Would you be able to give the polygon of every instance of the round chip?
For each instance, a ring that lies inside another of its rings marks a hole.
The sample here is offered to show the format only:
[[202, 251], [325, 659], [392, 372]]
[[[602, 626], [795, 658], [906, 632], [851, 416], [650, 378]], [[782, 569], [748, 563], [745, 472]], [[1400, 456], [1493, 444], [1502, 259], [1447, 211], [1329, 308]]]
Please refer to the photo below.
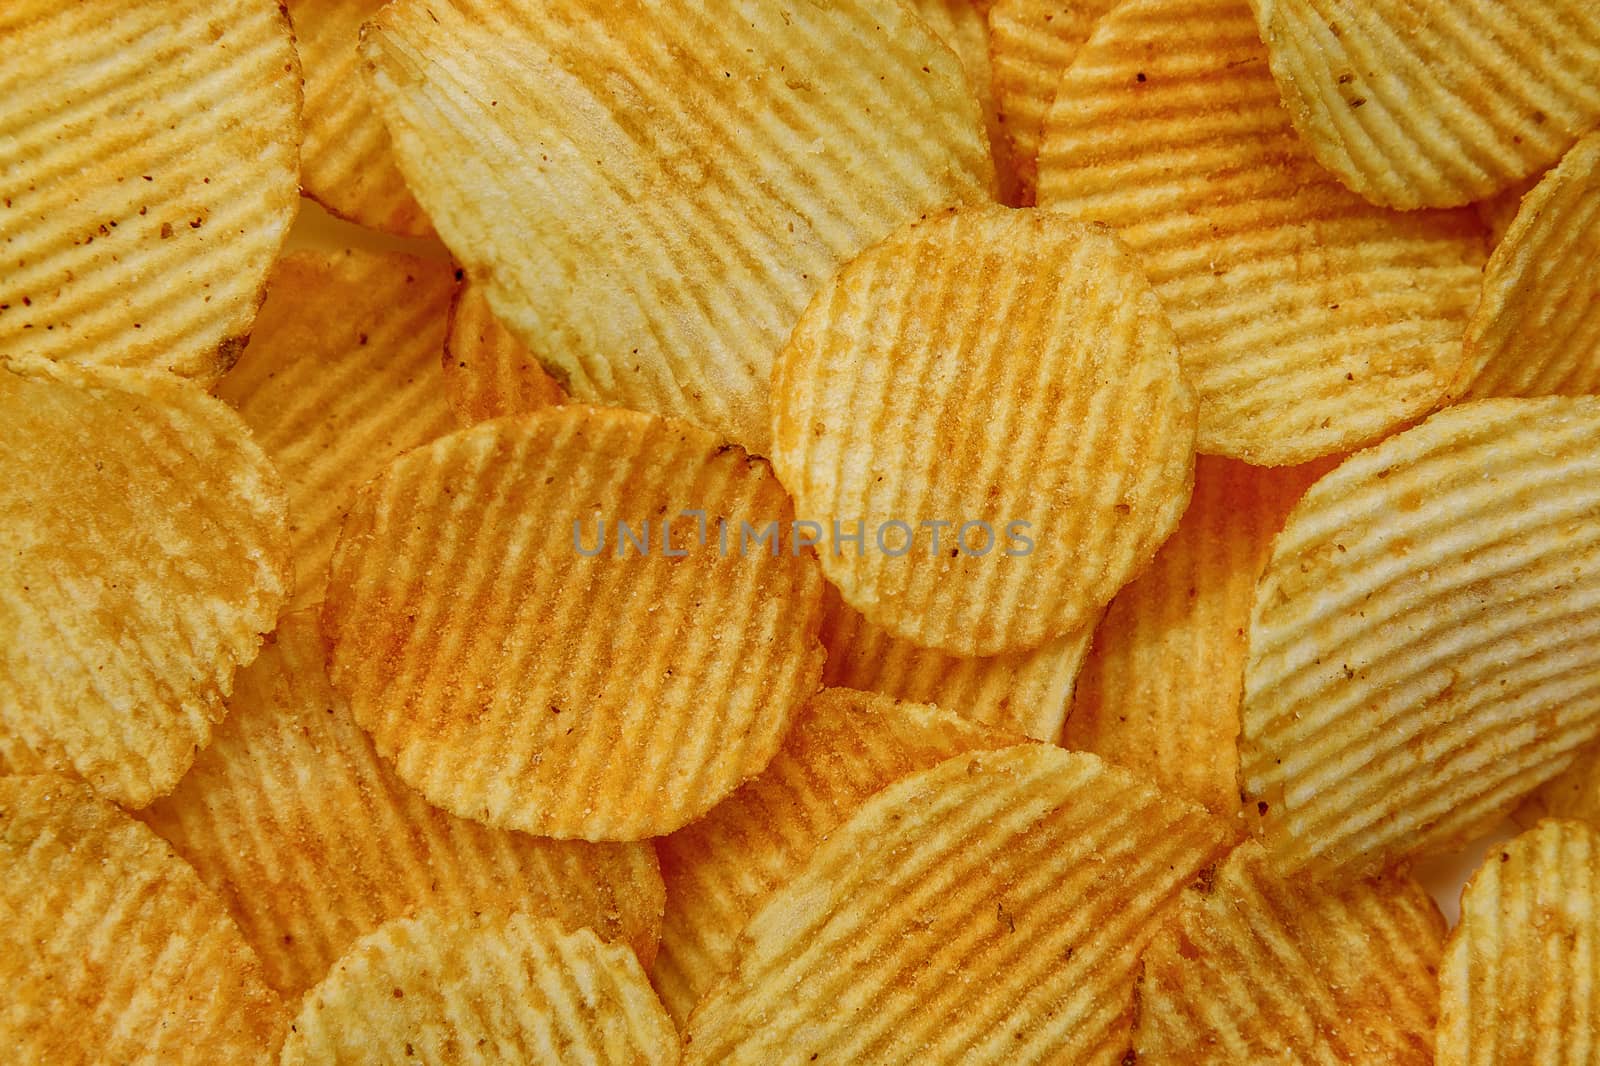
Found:
[[677, 1034], [628, 948], [604, 943], [588, 929], [567, 932], [555, 923], [528, 915], [472, 916], [427, 912], [414, 918], [394, 920], [358, 942], [320, 985], [308, 992], [282, 1051], [281, 1066], [373, 1066], [410, 1061], [481, 1066], [508, 1063], [584, 1066], [671, 1066], [680, 1060]]
[[1300, 463], [1374, 440], [1437, 406], [1463, 360], [1461, 339], [1479, 289], [1486, 250], [1481, 224], [1473, 211], [1399, 213], [1372, 207], [1322, 169], [1295, 134], [1267, 68], [1264, 50], [1245, 0], [1125, 0], [1102, 21], [1063, 79], [1047, 123], [1039, 164], [1039, 203], [1078, 218], [1110, 223], [1134, 250], [1171, 316], [1186, 374], [1200, 395], [1199, 451], [1271, 466]]
[[4, 1009], [0, 1009], [0, 1042], [7, 1062], [21, 1066], [97, 1066], [108, 1063], [160, 1066], [275, 1063], [288, 1016], [281, 1002], [264, 981], [260, 965], [220, 902], [163, 840], [82, 785], [52, 776], [0, 777], [0, 983], [5, 989]]
[[1015, 203], [1018, 195], [1017, 180], [1004, 127], [1000, 118], [992, 71], [989, 31], [983, 3], [970, 0], [910, 0], [912, 6], [934, 32], [960, 59], [967, 76], [970, 91], [980, 103], [988, 142], [994, 158], [999, 198], [1002, 203]]
[[819, 639], [823, 581], [812, 557], [796, 544], [789, 501], [766, 464], [688, 424], [633, 412], [570, 406], [479, 424], [401, 456], [357, 497], [339, 537], [323, 619], [334, 683], [400, 776], [434, 803], [464, 817], [548, 836], [627, 841], [667, 833], [700, 815], [770, 761], [796, 708], [819, 686], [823, 656]]
[[6, 560], [0, 591], [0, 756], [17, 768], [76, 773], [117, 803], [140, 808], [171, 789], [208, 741], [237, 667], [251, 661], [290, 591], [286, 502], [279, 476], [235, 413], [188, 382], [159, 372], [73, 366], [36, 359], [0, 360], [0, 556]]
[[1025, 650], [1086, 627], [1175, 527], [1189, 499], [1193, 465], [1195, 396], [1181, 375], [1171, 327], [1138, 266], [1111, 233], [1044, 212], [990, 208], [949, 212], [902, 229], [849, 264], [818, 296], [795, 329], [773, 373], [774, 467], [795, 498], [797, 512], [826, 534], [818, 550], [823, 570], [852, 608], [897, 637], [958, 655], [981, 656]]
[[300, 72], [288, 23], [275, 0], [169, 0], [160, 4], [102, 0], [9, 0], [0, 11], [0, 143], [6, 146], [0, 172], [0, 357], [27, 353], [71, 362], [166, 369], [211, 383], [231, 365], [248, 334], [267, 275], [298, 208]]
[[1452, 408], [1346, 461], [1310, 488], [1279, 534], [1253, 609], [1242, 715], [1241, 764], [1248, 799], [1286, 869], [1359, 874], [1384, 868], [1406, 857], [1447, 850], [1488, 829], [1527, 793], [1561, 771], [1600, 730], [1600, 451], [1600, 398], [1481, 401]]
[[443, 366], [450, 405], [460, 425], [467, 426], [493, 418], [535, 410], [564, 402], [566, 395], [562, 387], [539, 362], [493, 315], [479, 287], [467, 282], [459, 286], [452, 304], [443, 357]]

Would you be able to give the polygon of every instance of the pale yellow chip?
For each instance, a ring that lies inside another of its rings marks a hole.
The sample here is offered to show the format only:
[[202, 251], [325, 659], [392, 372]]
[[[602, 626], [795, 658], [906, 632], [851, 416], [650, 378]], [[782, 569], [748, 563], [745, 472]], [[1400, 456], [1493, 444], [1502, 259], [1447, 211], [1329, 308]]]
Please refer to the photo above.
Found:
[[1572, 821], [1548, 820], [1491, 852], [1462, 891], [1460, 924], [1450, 933], [1440, 974], [1441, 1000], [1436, 1046], [1438, 1066], [1547, 1065], [1575, 1066], [1600, 1060], [1600, 911], [1600, 838], [1594, 828]]
[[146, 822], [176, 847], [227, 905], [264, 963], [270, 984], [287, 996], [296, 996], [321, 979], [354, 940], [387, 921], [429, 906], [460, 911], [527, 910], [629, 945], [647, 966], [656, 953], [664, 894], [655, 854], [648, 844], [600, 844], [553, 840], [482, 826], [433, 808], [401, 782], [375, 752], [327, 680], [315, 617], [304, 612], [287, 614], [257, 661], [239, 674], [227, 717], [176, 791], [144, 812]]
[[160, 372], [74, 366], [36, 359], [0, 360], [0, 636], [0, 758], [19, 769], [74, 773], [117, 802], [136, 808], [171, 790], [209, 739], [238, 666], [251, 662], [290, 590], [286, 501], [279, 476], [235, 413], [185, 380]]
[[989, 30], [984, 0], [910, 0], [911, 5], [940, 39], [961, 59], [972, 93], [981, 105], [987, 139], [994, 159], [999, 199], [1003, 203], [1016, 203], [1019, 195], [1018, 181], [1001, 117], [994, 83]]
[[598, 12], [588, 0], [400, 0], [385, 7], [363, 37], [376, 100], [391, 131], [401, 169], [443, 238], [511, 332], [555, 367], [575, 399], [679, 416], [764, 454], [771, 436], [767, 395], [772, 361], [813, 293], [846, 261], [896, 226], [943, 205], [989, 199], [995, 180], [980, 110], [960, 61], [901, 0], [838, 0], [825, 4], [777, 5], [760, 0], [627, 0]]
[[159, 4], [104, 0], [10, 0], [0, 10], [0, 247], [0, 357], [27, 353], [71, 362], [167, 369], [210, 383], [231, 365], [248, 334], [267, 275], [297, 211], [300, 73], [288, 22], [275, 0], [171, 0]]
[[1276, 874], [1258, 844], [1242, 844], [1211, 878], [1185, 892], [1175, 913], [1144, 953], [1134, 1044], [1139, 1066], [1235, 1066], [1246, 1063], [1282, 1063], [1300, 1066], [1431, 1066], [1438, 993], [1438, 969], [1445, 938], [1445, 922], [1427, 891], [1413, 878], [1401, 875], [1325, 888]]
[[803, 519], [817, 523], [821, 567], [851, 607], [896, 637], [961, 656], [982, 656], [1032, 649], [1092, 624], [1101, 607], [1147, 562], [1180, 521], [1192, 484], [1195, 399], [1180, 371], [1171, 326], [1138, 265], [1108, 229], [1072, 223], [1056, 214], [991, 207], [946, 213], [902, 229], [849, 264], [806, 309], [773, 373], [774, 464]]
[[1600, 9], [1592, 0], [1521, 0], [1477, 3], [1437, 0], [1251, 0], [1271, 58], [1272, 70], [1297, 129], [1322, 164], [1371, 202], [1403, 209], [1456, 206], [1485, 198], [1554, 162], [1577, 138], [1600, 122]]
[[1480, 401], [1451, 408], [1373, 448], [1357, 453], [1311, 487], [1289, 518], [1256, 594], [1242, 712], [1241, 767], [1247, 798], [1286, 869], [1361, 875], [1410, 856], [1449, 850], [1492, 826], [1526, 794], [1565, 768], [1600, 729], [1600, 451], [1600, 398]]
[[1224, 829], [1195, 806], [1167, 797], [1093, 756], [1034, 744], [956, 757], [902, 780], [875, 795], [813, 852], [804, 869], [774, 894], [741, 934], [737, 967], [696, 1009], [685, 1032], [685, 1062], [742, 1064], [797, 1060], [836, 1063], [1120, 1063], [1129, 1046], [1132, 990], [1140, 952], [1182, 887], [1221, 855]]
[[638, 962], [626, 947], [604, 943], [590, 930], [567, 931], [556, 923], [527, 914], [500, 916], [428, 911], [414, 918], [394, 920], [356, 943], [322, 983], [307, 993], [282, 1052], [281, 1066], [371, 1066], [408, 1062], [492, 1066], [505, 1063], [536, 1063], [546, 1066], [672, 1066], [680, 1060], [677, 1035]]
[[443, 356], [443, 366], [449, 403], [460, 425], [465, 426], [493, 418], [535, 410], [564, 402], [567, 396], [561, 385], [541, 364], [534, 355], [502, 325], [489, 308], [480, 288], [466, 281], [458, 289], [453, 300]]
[[1474, 211], [1399, 213], [1373, 207], [1338, 183], [1297, 138], [1267, 68], [1265, 52], [1245, 0], [1125, 0], [1102, 21], [1061, 82], [1039, 157], [1039, 204], [1115, 227], [1137, 254], [1171, 317], [1187, 374], [1200, 396], [1199, 450], [1265, 465], [1291, 465], [1365, 444], [1436, 407], [1463, 360], [1461, 338], [1478, 293], [1487, 246]]
[[78, 783], [54, 776], [0, 777], [0, 984], [4, 989], [4, 1008], [0, 1010], [0, 1045], [9, 1066], [101, 1066], [108, 1063], [160, 1066], [275, 1063], [288, 1017], [282, 1002], [264, 980], [261, 966], [221, 903], [160, 837]]
[[652, 973], [652, 980], [674, 1020], [684, 1023], [698, 1000], [732, 967], [740, 931], [769, 895], [801, 869], [814, 851], [874, 793], [900, 778], [964, 752], [1013, 745], [1018, 738], [972, 723], [944, 709], [846, 689], [827, 689], [802, 709], [777, 755], [764, 772], [696, 822], [656, 842], [668, 891], [660, 954]]
[[771, 760], [795, 709], [818, 689], [824, 655], [819, 640], [823, 580], [811, 555], [796, 544], [789, 500], [766, 463], [683, 422], [623, 410], [568, 406], [480, 424], [403, 455], [360, 493], [341, 532], [322, 621], [336, 686], [400, 776], [441, 808], [491, 824], [561, 838], [635, 840], [672, 831], [704, 813]]

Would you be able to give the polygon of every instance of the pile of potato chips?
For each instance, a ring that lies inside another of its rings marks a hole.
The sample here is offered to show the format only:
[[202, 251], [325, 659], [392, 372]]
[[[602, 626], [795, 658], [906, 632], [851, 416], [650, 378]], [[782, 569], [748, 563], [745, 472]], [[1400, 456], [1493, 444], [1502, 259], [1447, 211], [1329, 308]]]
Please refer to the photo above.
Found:
[[[11, 0], [0, 9], [0, 1052], [4, 1063], [1600, 1064], [1600, 7], [1587, 0], [295, 0]], [[1449, 920], [1423, 881], [1429, 867], [1481, 858]], [[345, 221], [291, 236], [302, 192]]]

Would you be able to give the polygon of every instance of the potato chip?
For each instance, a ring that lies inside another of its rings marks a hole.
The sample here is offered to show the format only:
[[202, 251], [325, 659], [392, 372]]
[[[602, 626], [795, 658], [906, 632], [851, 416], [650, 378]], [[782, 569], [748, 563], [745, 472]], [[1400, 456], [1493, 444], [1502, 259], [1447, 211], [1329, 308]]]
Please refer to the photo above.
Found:
[[173, 0], [158, 4], [102, 0], [9, 0], [0, 11], [0, 141], [6, 153], [0, 172], [0, 239], [5, 265], [0, 272], [0, 357], [25, 353], [73, 362], [166, 369], [210, 383], [231, 366], [247, 336], [270, 268], [295, 216], [298, 200], [300, 73], [287, 20], [274, 0]]
[[1536, 186], [1543, 174], [1523, 180], [1489, 198], [1477, 202], [1473, 206], [1489, 232], [1491, 248], [1496, 248], [1501, 243], [1520, 209], [1523, 198]]
[[288, 1016], [281, 1001], [262, 979], [261, 967], [220, 902], [163, 840], [82, 785], [54, 776], [0, 777], [0, 982], [6, 993], [0, 1014], [0, 1042], [7, 1062], [19, 1066], [58, 1066], [136, 1063], [152, 1066], [275, 1063]]
[[1200, 395], [1199, 451], [1271, 466], [1300, 463], [1372, 441], [1436, 407], [1463, 359], [1461, 339], [1479, 288], [1486, 251], [1481, 225], [1473, 211], [1402, 214], [1370, 206], [1324, 171], [1296, 136], [1267, 69], [1265, 54], [1245, 0], [1126, 0], [1105, 18], [1066, 74], [1047, 123], [1039, 164], [1039, 204], [1114, 226], [1138, 255], [1172, 319], [1187, 375]]
[[286, 501], [280, 478], [236, 414], [189, 383], [160, 372], [70, 366], [37, 359], [0, 360], [0, 555], [6, 559], [0, 601], [0, 758], [18, 768], [76, 773], [117, 803], [140, 808], [171, 789], [209, 739], [237, 667], [252, 661], [290, 589]]
[[480, 289], [467, 281], [458, 288], [451, 309], [443, 361], [449, 403], [460, 425], [465, 426], [493, 418], [536, 410], [565, 401], [564, 389], [492, 313]]
[[846, 260], [902, 223], [943, 205], [989, 199], [995, 180], [980, 111], [958, 58], [899, 0], [839, 0], [826, 4], [776, 5], [755, 0], [622, 0], [599, 14], [589, 0], [400, 0], [385, 7], [363, 37], [375, 95], [395, 142], [400, 167], [443, 238], [511, 332], [555, 367], [574, 398], [679, 416], [765, 454], [770, 436], [768, 385], [773, 360], [810, 297]]
[[696, 822], [656, 842], [668, 893], [661, 948], [651, 978], [673, 1018], [682, 1023], [698, 1001], [733, 965], [738, 934], [768, 895], [802, 868], [814, 849], [873, 794], [898, 779], [967, 751], [998, 748], [1015, 743], [1017, 738], [976, 724], [931, 705], [898, 702], [885, 696], [832, 688], [814, 697], [798, 716], [780, 750], [766, 770]]
[[454, 283], [448, 264], [392, 253], [298, 251], [280, 260], [271, 277], [267, 297], [244, 355], [215, 391], [239, 412], [283, 474], [288, 488], [296, 583], [290, 606], [297, 608], [320, 602], [340, 521], [356, 489], [402, 451], [454, 429], [439, 362]]
[[1431, 1066], [1440, 961], [1446, 923], [1425, 888], [1407, 875], [1323, 888], [1276, 874], [1260, 846], [1248, 843], [1237, 849], [1212, 877], [1185, 891], [1178, 908], [1144, 953], [1134, 1044], [1140, 1066], [1222, 1066], [1271, 1062], [1326, 1066], [1378, 1064]]
[[1297, 129], [1321, 163], [1369, 201], [1401, 209], [1457, 206], [1489, 196], [1556, 160], [1582, 134], [1600, 122], [1600, 11], [1591, 0], [1523, 0], [1482, 4], [1432, 0], [1399, 4], [1384, 0], [1251, 0], [1282, 96]]
[[1085, 627], [1177, 526], [1192, 484], [1195, 407], [1165, 315], [1136, 263], [1107, 229], [1070, 223], [1060, 215], [995, 208], [946, 213], [902, 229], [849, 264], [806, 309], [773, 373], [774, 467], [795, 498], [797, 514], [818, 525], [821, 567], [852, 608], [896, 637], [958, 655], [981, 656], [1026, 650]]
[[768, 1063], [778, 1061], [905, 1063], [1117, 1063], [1128, 1047], [1132, 987], [1140, 951], [1184, 885], [1221, 855], [1224, 829], [1195, 806], [1162, 795], [1093, 756], [1034, 744], [956, 757], [901, 781], [876, 794], [814, 852], [803, 870], [774, 894], [742, 933], [737, 968], [696, 1008], [685, 1034], [686, 1063]]
[[823, 581], [812, 557], [798, 545], [789, 500], [766, 464], [686, 423], [633, 412], [570, 406], [480, 424], [405, 454], [360, 493], [341, 532], [322, 621], [335, 685], [401, 777], [439, 807], [488, 824], [556, 837], [627, 841], [670, 832], [697, 817], [764, 767], [775, 753], [794, 710], [819, 687], [823, 653], [818, 637]]
[[1592, 744], [1580, 751], [1569, 767], [1530, 793], [1515, 815], [1521, 824], [1531, 827], [1542, 818], [1562, 818], [1582, 821], [1600, 829], [1600, 744]]
[[1571, 821], [1547, 820], [1492, 852], [1461, 893], [1461, 923], [1450, 933], [1440, 974], [1441, 998], [1436, 1061], [1441, 1066], [1476, 1064], [1581, 1064], [1600, 1059], [1600, 977], [1595, 964], [1600, 952], [1600, 839], [1593, 828]]
[[985, 3], [972, 0], [910, 0], [912, 6], [939, 38], [960, 57], [971, 91], [981, 105], [988, 142], [994, 159], [999, 197], [1002, 203], [1016, 203], [1018, 195], [1017, 177], [1010, 156], [1009, 144], [1000, 118], [992, 73], [991, 53]]
[[1409, 856], [1445, 851], [1488, 829], [1528, 792], [1561, 771], [1600, 730], [1600, 452], [1600, 398], [1481, 401], [1452, 408], [1348, 460], [1313, 486], [1288, 518], [1256, 595], [1245, 680], [1240, 757], [1248, 801], [1262, 816], [1262, 830], [1289, 870], [1364, 874]]
[[525, 914], [482, 916], [428, 912], [415, 918], [394, 920], [358, 942], [321, 984], [308, 993], [282, 1052], [281, 1066], [362, 1066], [410, 1061], [485, 1066], [503, 1063], [573, 1064], [675, 1064], [680, 1060], [677, 1035], [634, 956], [624, 947], [604, 943], [588, 929], [567, 932], [555, 923]]
[[315, 617], [305, 612], [284, 615], [274, 641], [238, 678], [227, 717], [176, 791], [144, 812], [147, 823], [175, 846], [226, 903], [265, 965], [270, 984], [287, 996], [296, 996], [321, 979], [352, 942], [388, 920], [430, 906], [463, 911], [525, 909], [630, 945], [646, 965], [655, 957], [664, 893], [655, 854], [648, 844], [594, 844], [554, 840], [487, 828], [433, 808], [398, 780], [380, 759], [327, 681]]

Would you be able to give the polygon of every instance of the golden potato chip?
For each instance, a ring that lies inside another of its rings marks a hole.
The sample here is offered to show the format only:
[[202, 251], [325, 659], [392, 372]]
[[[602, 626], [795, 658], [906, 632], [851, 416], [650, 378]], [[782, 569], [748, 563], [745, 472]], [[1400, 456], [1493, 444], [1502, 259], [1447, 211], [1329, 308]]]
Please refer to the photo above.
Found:
[[265, 965], [272, 986], [293, 997], [320, 980], [354, 940], [389, 920], [432, 906], [463, 911], [526, 909], [631, 945], [646, 965], [655, 957], [664, 893], [654, 852], [648, 844], [600, 844], [552, 840], [482, 826], [433, 808], [398, 780], [380, 759], [326, 679], [316, 619], [307, 612], [284, 615], [274, 641], [238, 678], [227, 717], [176, 791], [150, 807], [143, 818], [184, 856], [226, 903]]
[[912, 6], [939, 38], [961, 59], [971, 90], [981, 105], [988, 142], [994, 159], [999, 197], [1002, 203], [1015, 203], [1018, 195], [1017, 177], [1010, 156], [1009, 144], [1000, 117], [992, 72], [991, 52], [985, 3], [972, 0], [910, 0]]
[[1218, 823], [1190, 804], [1164, 796], [1094, 756], [1033, 744], [960, 756], [881, 790], [815, 850], [805, 868], [772, 895], [742, 933], [737, 967], [696, 1009], [685, 1032], [686, 1063], [767, 1063], [778, 1061], [905, 1063], [1118, 1063], [1129, 1045], [1131, 995], [1139, 953], [1183, 885], [1221, 855], [1224, 833]]
[[251, 662], [289, 592], [290, 577], [285, 497], [280, 478], [236, 414], [189, 383], [160, 372], [70, 366], [37, 359], [0, 360], [0, 556], [6, 560], [0, 602], [0, 758], [18, 768], [76, 773], [117, 803], [140, 808], [171, 789], [208, 741], [237, 667]]
[[400, 167], [443, 238], [511, 332], [555, 367], [574, 399], [680, 416], [764, 454], [770, 438], [768, 384], [772, 361], [811, 296], [844, 262], [903, 222], [946, 204], [981, 201], [993, 194], [994, 174], [979, 109], [958, 58], [899, 0], [837, 0], [826, 4], [776, 5], [755, 0], [621, 0], [600, 14], [585, 0], [399, 0], [385, 7], [363, 36], [376, 101], [393, 137]]
[[1054, 213], [993, 208], [949, 212], [905, 228], [851, 262], [810, 305], [774, 367], [774, 465], [803, 519], [817, 524], [821, 567], [852, 608], [895, 636], [958, 655], [983, 656], [1032, 648], [1085, 627], [1175, 527], [1188, 501], [1192, 478], [1195, 407], [1164, 312], [1134, 260], [1108, 230], [1072, 223]]
[[1566, 769], [1530, 793], [1516, 813], [1517, 821], [1530, 828], [1542, 818], [1562, 818], [1582, 821], [1600, 829], [1600, 744], [1590, 744], [1581, 751]]
[[1600, 1052], [1600, 973], [1595, 964], [1600, 952], [1600, 839], [1593, 828], [1572, 821], [1548, 820], [1493, 851], [1461, 892], [1461, 923], [1450, 933], [1440, 974], [1441, 998], [1436, 1045], [1438, 1066], [1490, 1064], [1576, 1064], [1595, 1062]]
[[1600, 121], [1600, 9], [1590, 0], [1519, 0], [1515, 3], [1457, 3], [1452, 0], [1251, 0], [1284, 102], [1298, 130], [1321, 163], [1369, 201], [1401, 209], [1457, 206], [1489, 196], [1556, 160], [1581, 135]]
[[443, 365], [449, 402], [459, 424], [465, 426], [493, 418], [536, 410], [565, 401], [564, 389], [492, 313], [479, 288], [466, 281], [458, 288], [451, 309], [443, 357]]
[[1018, 740], [930, 705], [898, 702], [886, 696], [832, 688], [819, 694], [802, 710], [769, 767], [698, 821], [656, 841], [668, 893], [661, 948], [651, 975], [653, 982], [674, 1020], [684, 1022], [697, 1002], [732, 966], [739, 933], [768, 895], [802, 868], [812, 852], [870, 796], [897, 779], [967, 751], [1000, 748]]
[[1170, 315], [1187, 375], [1200, 395], [1199, 451], [1271, 466], [1300, 463], [1371, 441], [1436, 407], [1463, 359], [1461, 337], [1479, 290], [1486, 251], [1481, 225], [1473, 211], [1403, 214], [1370, 206], [1324, 171], [1296, 136], [1267, 68], [1265, 54], [1245, 0], [1126, 0], [1104, 19], [1066, 74], [1049, 117], [1039, 160], [1039, 204], [1114, 226], [1137, 254]]
[[1537, 185], [1543, 173], [1521, 181], [1489, 198], [1477, 202], [1473, 206], [1489, 232], [1491, 248], [1496, 248], [1501, 243], [1520, 209], [1523, 198]]
[[297, 608], [320, 602], [340, 521], [356, 489], [402, 451], [454, 429], [439, 361], [454, 283], [448, 264], [393, 253], [297, 251], [280, 260], [271, 277], [267, 297], [244, 355], [215, 391], [235, 407], [282, 472], [289, 492], [291, 544], [297, 581], [290, 605]]
[[136, 1063], [152, 1066], [276, 1063], [288, 1013], [262, 977], [261, 967], [220, 902], [163, 840], [82, 785], [54, 776], [0, 777], [0, 983], [5, 989], [0, 1034], [6, 1062], [18, 1066], [58, 1066]]
[[403, 455], [361, 492], [341, 532], [322, 620], [336, 687], [400, 776], [438, 806], [488, 824], [558, 837], [627, 841], [670, 832], [705, 812], [772, 759], [795, 709], [819, 687], [823, 655], [819, 639], [823, 582], [814, 560], [798, 544], [789, 500], [765, 463], [689, 424], [623, 410], [569, 406], [479, 424]]
[[1180, 905], [1144, 953], [1133, 1048], [1140, 1066], [1236, 1066], [1241, 1063], [1288, 1063], [1323, 1066], [1431, 1064], [1438, 991], [1438, 969], [1445, 938], [1445, 922], [1427, 891], [1408, 875], [1324, 888], [1279, 876], [1258, 844], [1241, 845], [1211, 877], [1184, 892]]
[[1409, 856], [1446, 850], [1488, 829], [1527, 793], [1565, 768], [1600, 729], [1600, 451], [1600, 398], [1481, 401], [1447, 409], [1418, 426], [1351, 457], [1309, 489], [1277, 539], [1253, 609], [1242, 713], [1241, 768], [1248, 801], [1261, 815], [1262, 831], [1289, 871], [1367, 873]]
[[482, 1066], [504, 1063], [538, 1063], [547, 1066], [675, 1064], [680, 1060], [677, 1035], [634, 956], [625, 947], [603, 943], [591, 930], [564, 931], [558, 924], [526, 914], [487, 916], [428, 912], [414, 918], [394, 920], [358, 942], [320, 985], [308, 992], [283, 1049], [282, 1066], [363, 1066], [411, 1061]]
[[274, 0], [172, 0], [158, 4], [102, 0], [9, 0], [0, 11], [0, 144], [6, 145], [0, 173], [0, 242], [6, 251], [0, 277], [0, 356], [29, 354], [74, 362], [167, 369], [208, 383], [226, 371], [245, 341], [272, 263], [294, 218], [298, 202], [300, 72], [287, 20]]

